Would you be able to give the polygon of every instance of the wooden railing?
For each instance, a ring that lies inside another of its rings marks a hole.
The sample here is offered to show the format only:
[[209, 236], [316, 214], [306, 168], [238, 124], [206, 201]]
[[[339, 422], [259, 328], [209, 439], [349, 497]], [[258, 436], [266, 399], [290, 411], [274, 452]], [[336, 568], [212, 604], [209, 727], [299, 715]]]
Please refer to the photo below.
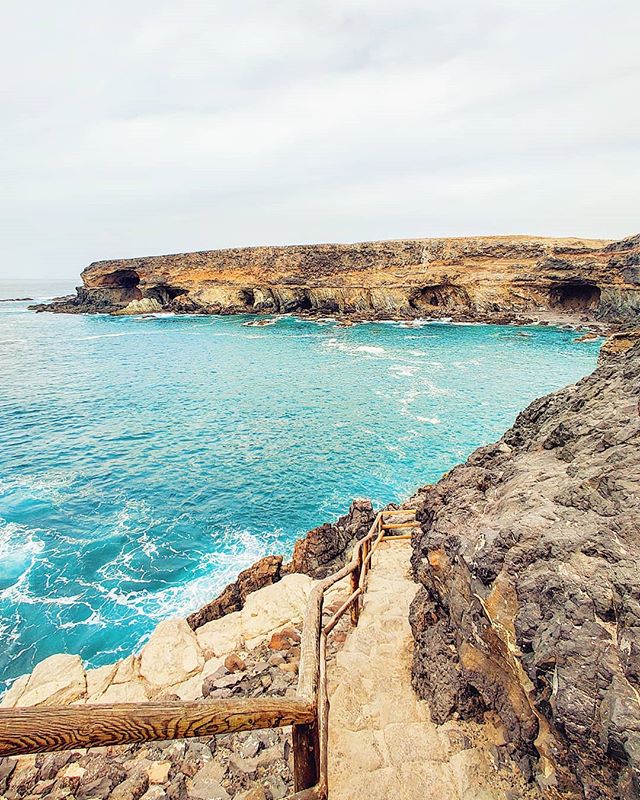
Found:
[[[394, 532], [415, 525], [415, 521], [388, 523], [384, 515], [413, 514], [410, 509], [379, 512], [366, 536], [357, 542], [350, 562], [341, 569], [316, 584], [309, 595], [302, 633], [297, 697], [245, 698], [222, 700], [149, 702], [138, 704], [122, 704], [0, 709], [0, 756], [19, 755], [30, 753], [203, 736], [292, 725], [294, 764], [294, 800], [325, 799], [328, 795], [328, 738], [329, 710], [326, 663], [327, 637], [348, 609], [352, 624], [357, 625], [373, 554], [382, 540], [408, 539], [409, 535]], [[350, 576], [350, 595], [323, 625], [323, 603], [326, 592], [339, 581]]]

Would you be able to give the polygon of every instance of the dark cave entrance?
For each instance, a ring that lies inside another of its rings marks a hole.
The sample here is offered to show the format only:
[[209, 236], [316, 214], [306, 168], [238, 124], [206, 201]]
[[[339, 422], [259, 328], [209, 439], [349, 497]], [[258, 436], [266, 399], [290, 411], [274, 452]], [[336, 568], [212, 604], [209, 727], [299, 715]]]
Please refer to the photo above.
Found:
[[104, 275], [96, 280], [95, 286], [111, 290], [110, 293], [114, 302], [125, 304], [133, 300], [141, 299], [142, 294], [139, 288], [140, 277], [136, 271], [131, 269], [121, 269]]
[[187, 293], [187, 290], [182, 288], [177, 287], [166, 284], [158, 284], [154, 286], [146, 288], [145, 291], [144, 296], [148, 298], [157, 300], [162, 307], [165, 307], [170, 304], [172, 300], [179, 296]]
[[449, 308], [457, 306], [466, 307], [470, 307], [470, 299], [466, 290], [459, 286], [452, 284], [435, 284], [435, 285], [424, 287], [416, 291], [411, 297], [409, 302], [411, 306], [417, 309], [428, 308]]
[[549, 296], [549, 302], [551, 307], [572, 310], [587, 310], [596, 308], [600, 301], [601, 291], [595, 284], [578, 281], [567, 281], [556, 285], [551, 288]]

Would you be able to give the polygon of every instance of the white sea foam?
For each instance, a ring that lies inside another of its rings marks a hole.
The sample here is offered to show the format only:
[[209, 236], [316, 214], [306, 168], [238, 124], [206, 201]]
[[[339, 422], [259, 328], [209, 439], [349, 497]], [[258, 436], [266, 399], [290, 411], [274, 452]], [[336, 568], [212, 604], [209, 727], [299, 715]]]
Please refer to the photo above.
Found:
[[352, 355], [357, 355], [361, 354], [379, 356], [383, 355], [387, 352], [384, 347], [379, 346], [357, 345], [342, 341], [335, 338], [330, 338], [322, 343], [322, 347], [334, 349]]
[[411, 365], [405, 364], [394, 364], [389, 367], [389, 371], [393, 373], [399, 377], [412, 377], [416, 375], [419, 371], [419, 367]]
[[0, 518], [0, 586], [4, 585], [5, 589], [0, 589], [0, 597], [6, 598], [14, 595], [19, 591], [16, 587], [25, 580], [37, 555], [43, 550], [45, 545], [41, 538], [41, 532], [26, 527], [13, 522], [8, 523]]
[[437, 425], [441, 424], [441, 420], [437, 417], [427, 417], [423, 416], [415, 415], [415, 419], [420, 422], [429, 424], [433, 425]]

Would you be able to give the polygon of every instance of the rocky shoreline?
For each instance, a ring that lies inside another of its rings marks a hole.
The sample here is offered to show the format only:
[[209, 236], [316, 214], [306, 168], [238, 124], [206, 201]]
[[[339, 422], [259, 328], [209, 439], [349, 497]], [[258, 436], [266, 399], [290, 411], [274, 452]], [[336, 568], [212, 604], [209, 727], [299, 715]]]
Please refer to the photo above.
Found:
[[[410, 611], [415, 643], [413, 673], [415, 690], [430, 703], [434, 721], [445, 726], [466, 720], [492, 732], [496, 767], [513, 764], [548, 797], [632, 799], [640, 795], [639, 613], [640, 505], [640, 345], [637, 332], [614, 335], [603, 349], [598, 370], [577, 384], [533, 403], [498, 443], [480, 449], [433, 486], [426, 486], [405, 504], [417, 510], [421, 528], [413, 540], [415, 577], [422, 587]], [[335, 523], [318, 526], [297, 542], [291, 561], [268, 555], [243, 572], [217, 598], [187, 618], [162, 621], [141, 651], [113, 664], [87, 670], [77, 655], [55, 655], [15, 682], [0, 700], [0, 707], [128, 702], [151, 700], [294, 694], [302, 616], [314, 581], [338, 569], [375, 518], [370, 501], [359, 500]], [[262, 800], [285, 797], [292, 785], [290, 733], [285, 729], [205, 739], [0, 759], [0, 798], [38, 800], [42, 797], [131, 800], [239, 798]], [[338, 586], [326, 605], [328, 614], [341, 604], [346, 588]], [[332, 645], [334, 654], [346, 634], [339, 629]], [[510, 798], [529, 796], [529, 790], [512, 790]]]
[[493, 713], [500, 719], [508, 752], [550, 797], [632, 799], [640, 796], [640, 359], [638, 335], [614, 337], [603, 349], [597, 371], [572, 386], [533, 402], [498, 443], [481, 448], [419, 496], [417, 516], [422, 528], [413, 540], [415, 577], [422, 586], [410, 610], [415, 642], [413, 674], [415, 690], [430, 703], [434, 719], [440, 724], [453, 716], [479, 720]]
[[[160, 622], [141, 651], [115, 663], [87, 670], [78, 655], [58, 654], [41, 661], [30, 674], [18, 678], [0, 700], [0, 708], [103, 703], [135, 703], [155, 699], [163, 700], [294, 695], [296, 690], [302, 620], [314, 581], [342, 565], [356, 541], [367, 533], [375, 517], [370, 501], [354, 500], [347, 514], [335, 522], [318, 526], [297, 542], [291, 562], [284, 564], [282, 556], [267, 556], [245, 571], [214, 600], [185, 620], [178, 618]], [[117, 800], [201, 800], [239, 798], [246, 800], [279, 800], [293, 791], [291, 739], [290, 729], [275, 729], [201, 739], [104, 748], [0, 759], [0, 799], [12, 800], [113, 798]], [[341, 604], [348, 585], [342, 581], [328, 597], [324, 613], [331, 615]], [[331, 643], [330, 657], [345, 638], [339, 628]]]
[[71, 296], [32, 306], [33, 310], [72, 313], [142, 314], [164, 311], [194, 314], [269, 314], [336, 315], [347, 320], [439, 318], [450, 317], [454, 320], [518, 324], [522, 320], [534, 321], [547, 314], [590, 323], [627, 324], [636, 321], [640, 310], [640, 234], [620, 241], [516, 236], [405, 240], [348, 244], [245, 248], [95, 262], [82, 271], [83, 285]]

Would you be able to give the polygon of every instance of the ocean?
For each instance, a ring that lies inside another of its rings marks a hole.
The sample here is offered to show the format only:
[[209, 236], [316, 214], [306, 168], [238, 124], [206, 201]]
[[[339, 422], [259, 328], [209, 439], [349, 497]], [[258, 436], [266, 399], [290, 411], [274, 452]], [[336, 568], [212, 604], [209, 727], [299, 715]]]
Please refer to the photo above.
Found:
[[[600, 342], [576, 343], [576, 332], [546, 327], [505, 327], [420, 321], [414, 323], [380, 322], [341, 327], [332, 318], [314, 322], [284, 315], [265, 327], [247, 325], [253, 317], [177, 316], [114, 317], [37, 314], [27, 310], [27, 302], [0, 302], [0, 657], [0, 686], [55, 652], [79, 653], [92, 667], [113, 661], [139, 647], [160, 619], [193, 611], [212, 598], [243, 568], [267, 553], [290, 554], [295, 540], [310, 528], [346, 512], [353, 497], [370, 497], [376, 506], [406, 498], [421, 485], [432, 482], [478, 447], [499, 437], [532, 399], [583, 377], [595, 367]], [[41, 297], [73, 291], [72, 281], [53, 285], [0, 284], [0, 297]]]

